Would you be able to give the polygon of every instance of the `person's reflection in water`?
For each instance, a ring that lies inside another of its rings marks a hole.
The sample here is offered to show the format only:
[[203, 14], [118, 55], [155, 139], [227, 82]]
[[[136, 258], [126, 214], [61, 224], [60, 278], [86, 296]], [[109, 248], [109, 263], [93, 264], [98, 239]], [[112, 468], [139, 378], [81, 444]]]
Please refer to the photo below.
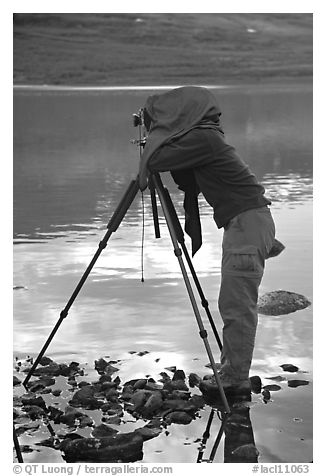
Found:
[[252, 398], [248, 398], [245, 400], [235, 400], [229, 402], [231, 411], [230, 415], [222, 417], [221, 425], [218, 434], [217, 434], [208, 459], [204, 459], [204, 451], [206, 443], [210, 436], [210, 427], [212, 423], [214, 415], [219, 415], [219, 409], [216, 405], [212, 408], [203, 437], [197, 460], [197, 463], [204, 462], [213, 462], [219, 445], [222, 440], [223, 433], [225, 434], [224, 443], [224, 463], [253, 463], [258, 461], [258, 451], [255, 445], [254, 435], [250, 418], [250, 407], [248, 403]]

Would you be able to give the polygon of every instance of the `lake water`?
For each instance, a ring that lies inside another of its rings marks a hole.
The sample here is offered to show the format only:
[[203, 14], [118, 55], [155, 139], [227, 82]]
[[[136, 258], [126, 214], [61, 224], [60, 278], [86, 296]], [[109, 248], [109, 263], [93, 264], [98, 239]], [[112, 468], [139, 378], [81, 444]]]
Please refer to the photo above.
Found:
[[[138, 135], [132, 124], [132, 113], [138, 111], [151, 91], [86, 91], [16, 90], [14, 94], [14, 287], [14, 356], [37, 355], [105, 234], [107, 224], [130, 181], [137, 174], [139, 151], [130, 141]], [[77, 299], [49, 347], [47, 355], [59, 361], [75, 360], [90, 364], [97, 358], [109, 355], [113, 360], [121, 359], [120, 377], [135, 378], [149, 374], [156, 378], [165, 367], [173, 365], [201, 376], [207, 373], [207, 356], [197, 330], [196, 323], [163, 218], [161, 222], [161, 238], [155, 240], [149, 195], [144, 193], [145, 216], [144, 283], [141, 281], [142, 200], [139, 193], [117, 232], [113, 234]], [[273, 200], [272, 210], [277, 229], [277, 236], [287, 247], [279, 257], [268, 261], [260, 293], [281, 289], [303, 294], [312, 301], [312, 87], [292, 86], [225, 88], [213, 90], [219, 99], [226, 137], [236, 148], [266, 188], [266, 195]], [[264, 404], [259, 395], [253, 398], [250, 417], [261, 462], [308, 462], [312, 460], [312, 307], [289, 315], [277, 317], [260, 316], [252, 373], [260, 375], [265, 384], [272, 382], [266, 378], [284, 373], [279, 366], [287, 362], [299, 366], [300, 372], [294, 377], [309, 379], [310, 385], [296, 388], [282, 387], [281, 391], [273, 393], [271, 402]], [[222, 232], [217, 230], [210, 207], [200, 200], [204, 244], [193, 261], [219, 331], [222, 324], [217, 311], [217, 298], [219, 286]], [[196, 440], [202, 436], [210, 412], [206, 409], [199, 420], [188, 426], [174, 425], [169, 436], [163, 435], [147, 443], [144, 462], [195, 462], [198, 451]], [[182, 197], [167, 173], [161, 175], [168, 187], [179, 215], [183, 220]], [[38, 453], [26, 453], [25, 461], [62, 461], [58, 452]], [[214, 462], [223, 462], [223, 442]], [[217, 346], [210, 334], [209, 340], [218, 361]], [[149, 351], [141, 357], [129, 351]]]

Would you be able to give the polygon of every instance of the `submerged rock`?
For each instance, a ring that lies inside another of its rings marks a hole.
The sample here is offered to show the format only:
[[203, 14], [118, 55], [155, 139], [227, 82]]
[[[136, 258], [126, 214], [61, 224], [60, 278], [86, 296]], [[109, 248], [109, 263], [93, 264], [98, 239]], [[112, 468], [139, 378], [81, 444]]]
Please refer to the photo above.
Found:
[[232, 451], [232, 455], [236, 456], [237, 458], [241, 458], [242, 462], [256, 462], [258, 457], [259, 453], [255, 445], [251, 443], [244, 445], [240, 446], [234, 450]]
[[298, 310], [304, 309], [312, 304], [305, 296], [292, 292], [281, 290], [269, 292], [259, 297], [257, 305], [258, 313], [266, 315], [275, 316], [287, 314], [294, 312]]
[[265, 390], [272, 391], [276, 391], [281, 390], [281, 386], [274, 384], [268, 384], [270, 385], [266, 385], [262, 388]]
[[291, 387], [295, 388], [299, 386], [302, 386], [309, 385], [309, 381], [304, 380], [300, 380], [294, 379], [292, 380], [288, 380], [288, 386]]
[[62, 442], [60, 448], [64, 454], [63, 458], [68, 463], [89, 461], [96, 462], [103, 462], [107, 463], [114, 462], [133, 462], [143, 459], [143, 454], [142, 450], [143, 446], [143, 438], [138, 434], [134, 432], [130, 433], [119, 434], [112, 436], [100, 438], [85, 438], [72, 440], [68, 439]]
[[289, 372], [296, 372], [300, 369], [296, 366], [291, 364], [283, 364], [280, 366], [284, 371]]

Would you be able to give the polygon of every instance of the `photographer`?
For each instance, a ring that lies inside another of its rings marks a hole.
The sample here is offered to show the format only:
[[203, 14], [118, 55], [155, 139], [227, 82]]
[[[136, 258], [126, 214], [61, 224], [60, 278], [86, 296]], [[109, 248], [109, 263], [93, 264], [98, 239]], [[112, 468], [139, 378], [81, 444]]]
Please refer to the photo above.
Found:
[[249, 373], [254, 347], [257, 322], [257, 309], [258, 289], [263, 276], [265, 261], [269, 256], [275, 242], [275, 229], [274, 222], [268, 206], [272, 203], [264, 196], [264, 190], [248, 167], [237, 154], [234, 148], [226, 142], [220, 123], [221, 112], [214, 95], [205, 88], [189, 86], [175, 89], [163, 94], [150, 96], [146, 102], [144, 110], [144, 122], [149, 133], [140, 163], [139, 182], [141, 190], [146, 189], [148, 176], [154, 172], [170, 171], [174, 180], [185, 193], [184, 206], [186, 214], [185, 230], [192, 237], [192, 250], [193, 256], [201, 245], [201, 232], [197, 198], [200, 191], [214, 210], [214, 219], [218, 228], [224, 228], [222, 251], [221, 282], [218, 304], [223, 323], [223, 345], [220, 374], [225, 393], [234, 394], [247, 394], [251, 391]]

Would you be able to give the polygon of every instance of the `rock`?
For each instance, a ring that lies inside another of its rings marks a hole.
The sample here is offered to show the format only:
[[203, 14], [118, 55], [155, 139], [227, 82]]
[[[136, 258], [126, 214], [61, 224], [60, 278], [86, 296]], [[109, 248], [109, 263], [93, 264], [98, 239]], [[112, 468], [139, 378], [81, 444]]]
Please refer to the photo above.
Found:
[[295, 293], [287, 291], [279, 290], [264, 294], [264, 295], [259, 297], [257, 305], [258, 312], [261, 314], [275, 316], [287, 314], [294, 312], [298, 310], [304, 309], [312, 304], [305, 296]]
[[143, 454], [142, 450], [143, 444], [143, 438], [134, 432], [130, 433], [119, 434], [112, 436], [100, 438], [85, 438], [72, 440], [68, 439], [62, 442], [60, 448], [63, 452], [65, 461], [69, 463], [78, 462], [83, 462], [87, 461], [108, 463], [115, 462], [133, 462], [143, 459]]
[[176, 366], [171, 366], [169, 367], [165, 367], [165, 370], [167, 370], [173, 373], [176, 371]]
[[21, 380], [20, 380], [15, 376], [13, 376], [13, 386], [16, 386], [21, 384]]
[[292, 380], [288, 380], [288, 386], [291, 387], [295, 388], [299, 386], [302, 386], [309, 385], [309, 381], [303, 380], [298, 380], [294, 379]]
[[46, 387], [51, 386], [55, 383], [55, 379], [51, 377], [47, 377], [45, 376], [41, 378], [28, 383], [28, 385], [27, 385], [30, 392], [37, 392], [44, 389]]
[[265, 390], [272, 391], [276, 391], [281, 390], [281, 387], [279, 385], [273, 384], [269, 384], [271, 385], [266, 385], [262, 388]]
[[141, 351], [136, 354], [139, 356], [143, 356], [149, 353], [149, 351]]
[[186, 378], [185, 374], [183, 370], [175, 370], [172, 380], [173, 381], [177, 381], [182, 380], [183, 382]]
[[188, 400], [190, 397], [190, 393], [189, 391], [179, 390], [173, 390], [171, 394], [171, 398], [173, 399], [177, 399]]
[[280, 376], [276, 376], [274, 377], [264, 377], [267, 379], [280, 382], [283, 381], [287, 380], [285, 378], [285, 377]]
[[46, 415], [44, 409], [36, 405], [24, 405], [23, 410], [27, 413], [29, 417], [33, 420], [39, 419]]
[[147, 383], [147, 379], [140, 379], [136, 381], [133, 386], [134, 389], [144, 389]]
[[54, 362], [53, 362], [48, 365], [41, 367], [36, 368], [34, 372], [34, 375], [37, 376], [59, 376], [61, 373], [61, 369], [60, 365]]
[[72, 400], [68, 401], [70, 405], [76, 407], [81, 407], [87, 409], [96, 409], [100, 408], [103, 403], [94, 396], [97, 391], [96, 387], [89, 385], [90, 386], [85, 386], [80, 389], [73, 395]]
[[88, 426], [92, 426], [93, 422], [93, 420], [87, 415], [72, 407], [68, 406], [67, 406], [65, 410], [65, 413], [59, 416], [59, 421], [62, 423], [66, 424], [68, 426], [75, 426], [79, 425], [83, 427]]
[[39, 360], [39, 364], [42, 366], [46, 366], [54, 362], [53, 361], [51, 358], [44, 356]]
[[262, 393], [263, 399], [266, 404], [268, 400], [269, 401], [271, 397], [270, 391], [265, 389], [260, 393]]
[[291, 364], [283, 364], [280, 366], [284, 371], [289, 372], [296, 372], [300, 369], [296, 366]]
[[96, 438], [111, 436], [119, 432], [115, 429], [103, 423], [94, 428], [92, 432], [92, 436]]
[[163, 387], [163, 389], [169, 391], [167, 392], [171, 392], [174, 390], [189, 391], [189, 389], [183, 380], [175, 380], [177, 381], [166, 382]]
[[145, 427], [139, 428], [135, 430], [135, 433], [141, 436], [144, 442], [148, 440], [157, 437], [160, 433], [161, 435], [162, 429], [160, 428], [153, 428], [146, 426]]
[[53, 395], [57, 397], [58, 395], [59, 397], [62, 392], [62, 390], [58, 389], [53, 389], [52, 392]]
[[197, 410], [199, 408], [192, 402], [191, 402], [179, 399], [173, 399], [175, 400], [169, 399], [165, 399], [163, 405], [163, 410], [178, 410], [188, 412], [193, 412]]
[[256, 462], [258, 457], [259, 453], [255, 445], [251, 443], [244, 445], [240, 446], [234, 450], [232, 451], [232, 455], [235, 456], [240, 459], [244, 462]]
[[28, 393], [21, 396], [21, 401], [24, 406], [32, 405], [34, 406], [38, 406], [43, 409], [45, 410], [46, 409], [46, 405], [44, 400], [41, 396], [37, 396], [35, 393], [31, 392]]
[[106, 416], [102, 417], [102, 421], [106, 423], [111, 424], [119, 425], [121, 422], [121, 418], [117, 415], [113, 415], [115, 416]]
[[201, 381], [200, 377], [196, 374], [194, 373], [190, 373], [188, 378], [189, 384], [189, 385], [191, 388], [198, 387]]
[[49, 406], [48, 409], [48, 418], [54, 422], [55, 424], [59, 424], [61, 421], [61, 416], [64, 415], [64, 412], [55, 407], [51, 406]]
[[151, 417], [162, 407], [163, 403], [163, 401], [162, 396], [160, 392], [155, 392], [149, 397], [144, 406], [142, 410], [142, 414], [147, 418]]
[[151, 394], [151, 392], [143, 389], [141, 390], [137, 390], [132, 396], [130, 400], [133, 405], [134, 405], [133, 410], [136, 411], [144, 405], [146, 400], [148, 399]]
[[164, 419], [168, 425], [169, 424], [174, 423], [187, 425], [188, 424], [193, 420], [192, 416], [191, 416], [187, 413], [183, 411], [174, 411], [166, 415]]
[[250, 377], [251, 388], [253, 392], [254, 393], [259, 394], [261, 391], [262, 385], [261, 378], [258, 376], [254, 376]]
[[38, 422], [32, 421], [30, 421], [17, 426], [16, 427], [16, 432], [17, 436], [19, 436], [25, 432], [28, 431], [35, 431], [39, 428], [40, 424]]

